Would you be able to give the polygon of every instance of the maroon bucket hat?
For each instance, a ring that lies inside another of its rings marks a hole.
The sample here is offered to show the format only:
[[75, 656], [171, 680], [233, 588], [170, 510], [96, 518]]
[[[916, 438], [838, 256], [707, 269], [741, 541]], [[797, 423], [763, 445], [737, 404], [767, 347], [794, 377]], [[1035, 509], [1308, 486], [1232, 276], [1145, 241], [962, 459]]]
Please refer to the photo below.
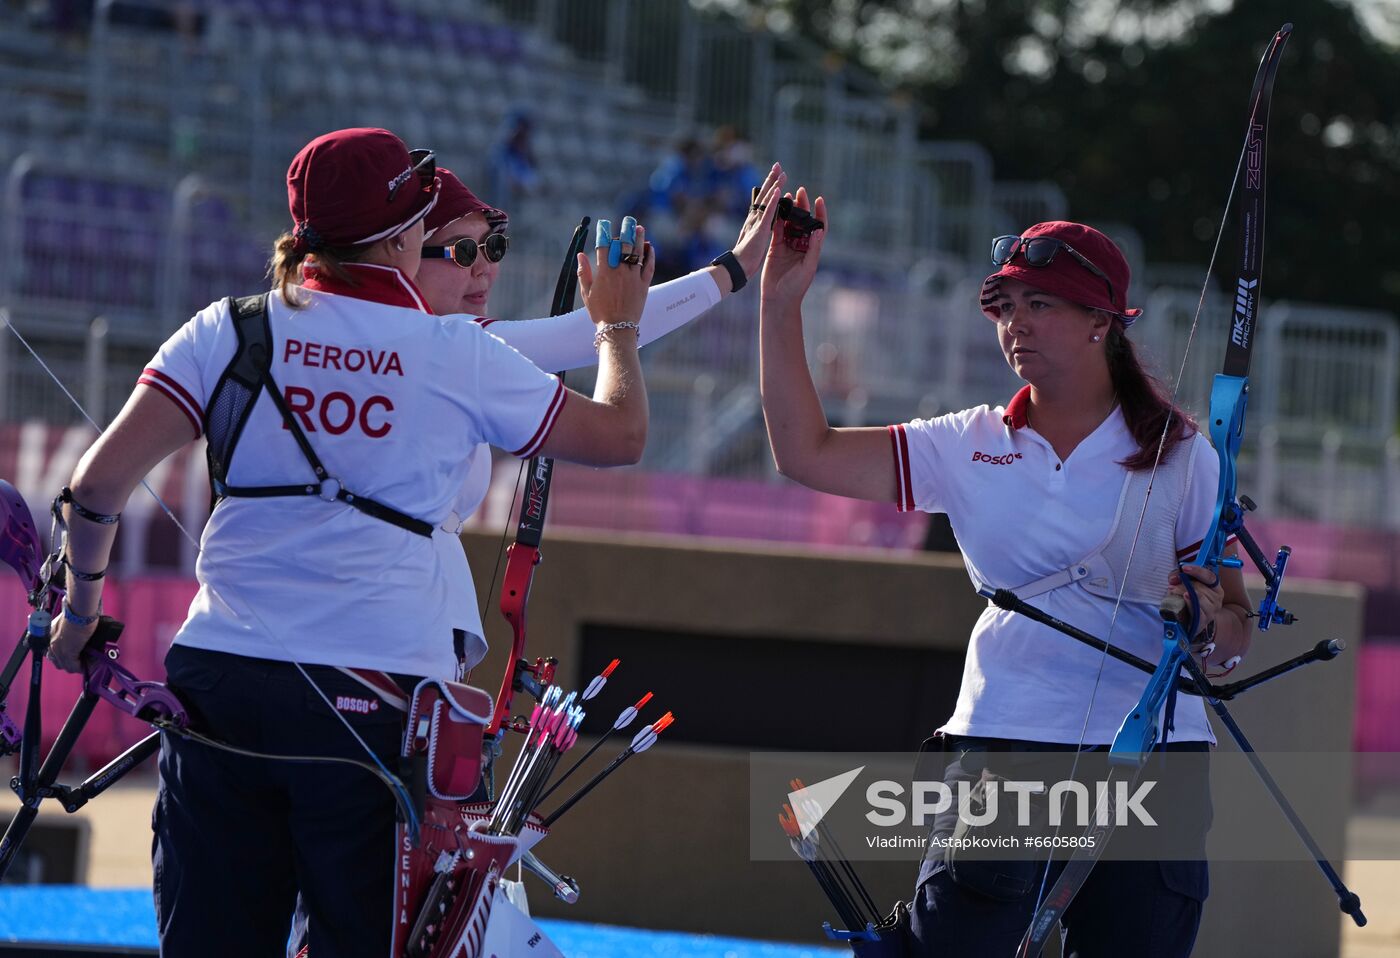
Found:
[[436, 203], [440, 189], [433, 152], [425, 150], [410, 151], [398, 137], [385, 129], [356, 128], [333, 131], [311, 141], [295, 156], [287, 172], [288, 202], [299, 247], [308, 252], [326, 246], [358, 246], [398, 235], [424, 217]]
[[980, 305], [984, 315], [995, 321], [1000, 315], [996, 303], [1001, 277], [1011, 278], [1086, 307], [1108, 311], [1120, 317], [1126, 327], [1142, 315], [1141, 308], [1128, 308], [1127, 299], [1131, 275], [1129, 264], [1116, 244], [1103, 233], [1086, 225], [1064, 221], [1052, 221], [1034, 225], [1019, 236], [998, 237], [993, 243], [992, 259], [1000, 269], [986, 278], [981, 288]]
[[441, 185], [437, 203], [425, 219], [425, 233], [430, 236], [454, 222], [473, 213], [480, 212], [484, 214], [491, 233], [504, 232], [508, 227], [509, 219], [506, 212], [490, 206], [479, 198], [449, 169], [439, 167], [437, 172]]

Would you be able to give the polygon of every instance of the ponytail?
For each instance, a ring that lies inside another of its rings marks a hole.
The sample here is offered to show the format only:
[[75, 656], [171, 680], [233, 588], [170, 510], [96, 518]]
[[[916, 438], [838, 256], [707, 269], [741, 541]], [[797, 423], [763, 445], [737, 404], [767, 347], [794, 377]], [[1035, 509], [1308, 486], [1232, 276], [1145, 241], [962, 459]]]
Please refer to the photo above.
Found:
[[1189, 438], [1196, 429], [1195, 419], [1174, 403], [1162, 383], [1143, 368], [1132, 343], [1125, 334], [1122, 320], [1115, 317], [1108, 330], [1105, 351], [1110, 377], [1127, 427], [1138, 447], [1138, 451], [1119, 463], [1130, 471], [1149, 469], [1158, 461], [1158, 443], [1162, 443], [1161, 458], [1165, 459], [1179, 443]]
[[307, 250], [305, 243], [291, 232], [285, 232], [276, 240], [269, 265], [268, 274], [284, 302], [293, 309], [306, 305], [304, 298], [296, 295], [295, 290], [300, 284], [302, 268], [309, 258], [315, 269], [342, 284], [354, 286], [359, 283], [342, 264], [359, 260], [372, 245], [352, 247], [321, 247], [314, 251]]

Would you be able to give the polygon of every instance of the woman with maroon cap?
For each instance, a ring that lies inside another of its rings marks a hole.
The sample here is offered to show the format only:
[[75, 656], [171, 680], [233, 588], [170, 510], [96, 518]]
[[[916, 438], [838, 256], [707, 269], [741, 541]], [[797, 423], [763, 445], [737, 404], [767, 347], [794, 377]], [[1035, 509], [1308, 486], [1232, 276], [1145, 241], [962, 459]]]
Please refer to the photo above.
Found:
[[[509, 247], [508, 214], [481, 201], [452, 171], [439, 167], [437, 171], [441, 186], [437, 203], [424, 219], [426, 243], [416, 281], [432, 311], [477, 322], [545, 370], [566, 370], [595, 364], [594, 327], [585, 308], [555, 317], [506, 322], [486, 318], [489, 297]], [[754, 201], [732, 251], [705, 268], [648, 290], [637, 341], [640, 348], [687, 324], [736, 291], [761, 268], [776, 205], [772, 203], [786, 178], [780, 165], [774, 164]], [[456, 607], [454, 640], [461, 652], [462, 667], [469, 670], [485, 656], [486, 645], [465, 556], [457, 538], [465, 521], [481, 504], [491, 477], [491, 455], [483, 446], [478, 452], [449, 518], [435, 534], [445, 563], [461, 570], [465, 583], [450, 596]]]
[[[635, 337], [655, 259], [641, 226], [618, 268], [579, 256], [580, 286], [597, 333], [600, 372], [593, 399], [573, 393], [478, 325], [435, 317], [415, 283], [425, 218], [439, 198], [432, 153], [410, 150], [387, 130], [350, 128], [318, 137], [300, 151], [287, 172], [292, 229], [275, 243], [272, 293], [213, 303], [174, 334], [152, 360], [118, 418], [84, 455], [66, 492], [68, 593], [49, 653], [58, 666], [74, 672], [99, 616], [102, 580], [123, 503], [142, 476], [191, 439], [206, 435], [216, 504], [204, 529], [197, 569], [198, 593], [166, 659], [170, 684], [188, 706], [194, 729], [222, 746], [167, 735], [162, 743], [153, 853], [157, 912], [164, 955], [278, 955], [285, 947], [297, 891], [304, 897], [313, 954], [382, 956], [388, 952], [393, 917], [394, 793], [380, 780], [396, 770], [403, 716], [394, 707], [417, 677], [449, 678], [454, 671], [447, 596], [461, 585], [441, 562], [431, 532], [448, 515], [478, 448], [491, 443], [522, 457], [541, 454], [600, 466], [636, 462], [646, 441], [647, 405]], [[256, 756], [317, 756], [317, 765]]]
[[[1181, 573], [1192, 577], [1206, 627], [1198, 638], [1197, 656], [1210, 670], [1231, 669], [1248, 648], [1247, 597], [1239, 570], [1222, 568], [1218, 581], [1199, 567], [1177, 563], [1194, 553], [1212, 521], [1219, 465], [1207, 439], [1144, 370], [1127, 332], [1142, 312], [1129, 307], [1129, 267], [1117, 245], [1096, 229], [1072, 222], [1048, 222], [994, 241], [991, 258], [998, 268], [983, 284], [979, 305], [994, 327], [1007, 363], [1026, 383], [1005, 406], [983, 406], [887, 427], [830, 428], [806, 364], [800, 307], [817, 268], [825, 231], [816, 234], [806, 255], [773, 238], [762, 281], [761, 366], [763, 404], [774, 460], [782, 474], [813, 489], [947, 515], [977, 588], [1007, 588], [1059, 619], [1155, 662], [1163, 639], [1158, 605], [1167, 593], [1184, 594]], [[1029, 752], [1063, 775], [1074, 752], [1107, 747], [1144, 688], [1145, 675], [1032, 621], [988, 604], [972, 630], [957, 707], [939, 731], [950, 759], [944, 774], [949, 789], [999, 773], [1020, 780], [1055, 780], [1014, 765]], [[1102, 860], [1065, 916], [1069, 955], [1189, 955], [1206, 895], [1204, 840], [1211, 814], [1204, 756], [1215, 741], [1199, 697], [1180, 698], [1166, 750], [1187, 767], [1169, 815], [1189, 861]], [[920, 955], [1012, 955], [1056, 869], [1034, 860], [987, 862], [960, 858], [950, 838], [962, 833], [955, 805], [935, 819], [904, 934], [885, 939]], [[864, 943], [860, 954], [902, 954]], [[829, 224], [825, 202], [817, 198], [814, 213]], [[796, 205], [808, 207], [806, 190], [797, 191]]]

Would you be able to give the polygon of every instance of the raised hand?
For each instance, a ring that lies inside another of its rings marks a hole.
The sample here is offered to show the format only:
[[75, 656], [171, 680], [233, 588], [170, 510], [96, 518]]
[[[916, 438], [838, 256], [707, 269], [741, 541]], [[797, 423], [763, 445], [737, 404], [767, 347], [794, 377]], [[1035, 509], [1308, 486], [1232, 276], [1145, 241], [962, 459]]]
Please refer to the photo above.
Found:
[[[581, 296], [595, 325], [639, 321], [655, 269], [654, 249], [646, 239], [646, 229], [627, 216], [618, 235], [622, 238], [620, 263], [615, 268], [609, 265], [610, 244], [597, 244], [594, 254], [595, 263], [590, 263], [586, 253], [578, 254], [578, 268]], [[610, 223], [602, 219], [599, 223], [600, 231], [606, 229], [610, 235]]]
[[733, 247], [733, 251], [747, 277], [753, 278], [763, 266], [777, 205], [786, 176], [779, 163], [774, 163], [763, 183], [756, 191], [748, 214]]
[[799, 188], [792, 200], [798, 208], [811, 211], [826, 224], [826, 228], [815, 231], [810, 238], [808, 250], [801, 252], [793, 249], [787, 242], [782, 229], [773, 230], [770, 236], [762, 282], [762, 299], [773, 306], [788, 306], [800, 304], [811, 284], [819, 262], [822, 249], [830, 229], [830, 223], [824, 197], [817, 197], [814, 204], [810, 203], [806, 186]]

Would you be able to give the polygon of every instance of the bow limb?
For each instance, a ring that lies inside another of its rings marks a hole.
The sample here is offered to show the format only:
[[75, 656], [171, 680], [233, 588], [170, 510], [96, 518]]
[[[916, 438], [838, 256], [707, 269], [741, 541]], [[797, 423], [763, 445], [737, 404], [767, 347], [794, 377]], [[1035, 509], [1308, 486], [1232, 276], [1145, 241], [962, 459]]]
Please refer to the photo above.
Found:
[[[1239, 263], [1234, 288], [1234, 303], [1222, 372], [1215, 376], [1210, 397], [1209, 433], [1219, 461], [1217, 495], [1210, 526], [1202, 539], [1195, 563], [1218, 576], [1221, 566], [1240, 568], [1240, 561], [1223, 555], [1228, 541], [1243, 530], [1244, 511], [1238, 497], [1238, 456], [1243, 443], [1249, 388], [1248, 378], [1261, 293], [1265, 204], [1266, 139], [1272, 88], [1283, 49], [1292, 31], [1287, 23], [1275, 35], [1264, 55], [1250, 98], [1251, 108], [1239, 175], [1240, 223]], [[1173, 595], [1163, 602], [1161, 612], [1165, 625], [1163, 657], [1146, 691], [1121, 727], [1111, 752], [1121, 761], [1137, 761], [1155, 746], [1160, 736], [1157, 715], [1165, 705], [1169, 730], [1176, 679], [1190, 654], [1189, 644], [1201, 628], [1198, 605]], [[1270, 595], [1275, 598], [1282, 578], [1282, 563], [1276, 570], [1265, 566], [1260, 569], [1270, 581]]]
[[521, 673], [530, 668], [523, 658], [526, 644], [526, 616], [529, 594], [535, 567], [540, 561], [538, 545], [531, 545], [517, 541], [508, 548], [506, 569], [503, 580], [500, 610], [512, 629], [512, 648], [503, 676], [492, 720], [485, 733], [488, 737], [497, 734], [508, 720], [513, 693], [520, 684]]
[[[524, 657], [527, 638], [526, 613], [535, 568], [541, 560], [540, 549], [553, 474], [553, 459], [536, 455], [522, 468], [528, 473], [515, 541], [507, 549], [507, 560], [499, 608], [512, 630], [512, 647], [498, 694], [492, 720], [485, 733], [486, 737], [497, 736], [507, 728], [524, 732], [527, 723], [516, 723], [510, 716], [511, 701], [515, 690], [527, 690], [538, 699], [544, 686], [553, 680], [553, 659], [540, 659], [532, 666]], [[576, 257], [585, 245], [590, 218], [584, 217], [574, 232], [556, 284], [551, 309], [552, 317], [572, 311], [577, 287]], [[488, 597], [494, 588], [494, 574]]]

